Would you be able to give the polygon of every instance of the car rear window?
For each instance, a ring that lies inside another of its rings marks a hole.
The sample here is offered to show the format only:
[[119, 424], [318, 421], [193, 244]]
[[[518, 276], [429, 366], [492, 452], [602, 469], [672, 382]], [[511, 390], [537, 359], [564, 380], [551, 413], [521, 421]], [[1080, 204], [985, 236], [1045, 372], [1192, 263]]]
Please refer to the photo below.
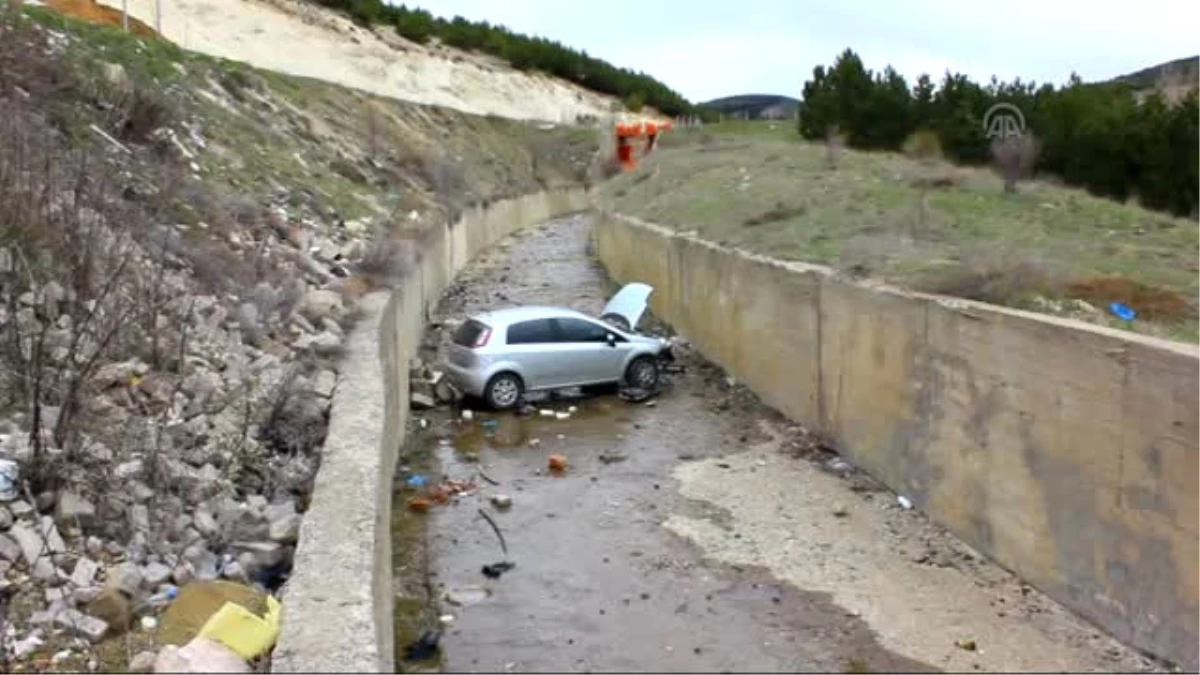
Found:
[[459, 326], [452, 336], [452, 340], [455, 344], [466, 347], [474, 347], [480, 336], [489, 329], [485, 324], [473, 319], [469, 319]]

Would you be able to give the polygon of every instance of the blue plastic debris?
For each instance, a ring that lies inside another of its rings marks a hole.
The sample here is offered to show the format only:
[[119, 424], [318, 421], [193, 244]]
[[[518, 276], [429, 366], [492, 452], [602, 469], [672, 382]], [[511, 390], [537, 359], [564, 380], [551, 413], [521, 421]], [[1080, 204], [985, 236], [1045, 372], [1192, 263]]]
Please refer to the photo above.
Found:
[[1109, 306], [1111, 312], [1122, 320], [1131, 321], [1136, 318], [1136, 312], [1131, 308], [1119, 302], [1112, 302]]
[[414, 474], [407, 479], [407, 485], [410, 487], [417, 488], [425, 486], [428, 482], [428, 478], [426, 476], [418, 474]]
[[499, 426], [499, 420], [493, 419], [487, 419], [482, 422], [483, 427], [488, 430], [496, 430]]

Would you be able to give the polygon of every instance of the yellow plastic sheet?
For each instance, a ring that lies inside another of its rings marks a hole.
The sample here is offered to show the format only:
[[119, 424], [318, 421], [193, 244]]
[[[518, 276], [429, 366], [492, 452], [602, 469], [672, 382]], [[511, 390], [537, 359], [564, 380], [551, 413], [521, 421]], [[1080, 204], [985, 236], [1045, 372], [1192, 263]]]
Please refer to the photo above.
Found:
[[218, 642], [228, 647], [244, 659], [250, 661], [268, 651], [274, 644], [278, 636], [281, 610], [281, 604], [273, 597], [268, 596], [266, 616], [260, 617], [238, 604], [226, 602], [205, 624], [197, 635]]

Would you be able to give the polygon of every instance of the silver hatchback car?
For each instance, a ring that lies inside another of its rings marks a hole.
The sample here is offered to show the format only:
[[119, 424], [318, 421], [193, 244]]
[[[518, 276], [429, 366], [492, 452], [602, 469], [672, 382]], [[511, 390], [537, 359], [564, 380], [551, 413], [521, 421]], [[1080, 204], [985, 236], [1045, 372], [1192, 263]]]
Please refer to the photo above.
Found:
[[664, 339], [640, 335], [635, 332], [653, 288], [640, 282], [625, 285], [610, 301], [598, 319], [568, 308], [532, 306], [508, 308], [471, 316], [456, 329], [444, 365], [446, 375], [453, 386], [465, 394], [482, 398], [492, 408], [503, 410], [516, 406], [525, 392], [550, 390], [570, 387], [620, 383], [644, 389], [652, 389], [658, 385], [660, 360], [670, 359], [670, 342]]

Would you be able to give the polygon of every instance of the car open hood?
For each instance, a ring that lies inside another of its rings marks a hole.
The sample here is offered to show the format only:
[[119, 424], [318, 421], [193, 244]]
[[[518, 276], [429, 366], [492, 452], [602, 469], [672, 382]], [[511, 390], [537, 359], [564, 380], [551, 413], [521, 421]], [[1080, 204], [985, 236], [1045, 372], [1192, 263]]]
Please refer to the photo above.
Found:
[[609, 300], [601, 315], [602, 319], [614, 315], [624, 319], [631, 331], [637, 329], [638, 323], [646, 311], [649, 297], [654, 290], [652, 286], [635, 281], [624, 286]]

